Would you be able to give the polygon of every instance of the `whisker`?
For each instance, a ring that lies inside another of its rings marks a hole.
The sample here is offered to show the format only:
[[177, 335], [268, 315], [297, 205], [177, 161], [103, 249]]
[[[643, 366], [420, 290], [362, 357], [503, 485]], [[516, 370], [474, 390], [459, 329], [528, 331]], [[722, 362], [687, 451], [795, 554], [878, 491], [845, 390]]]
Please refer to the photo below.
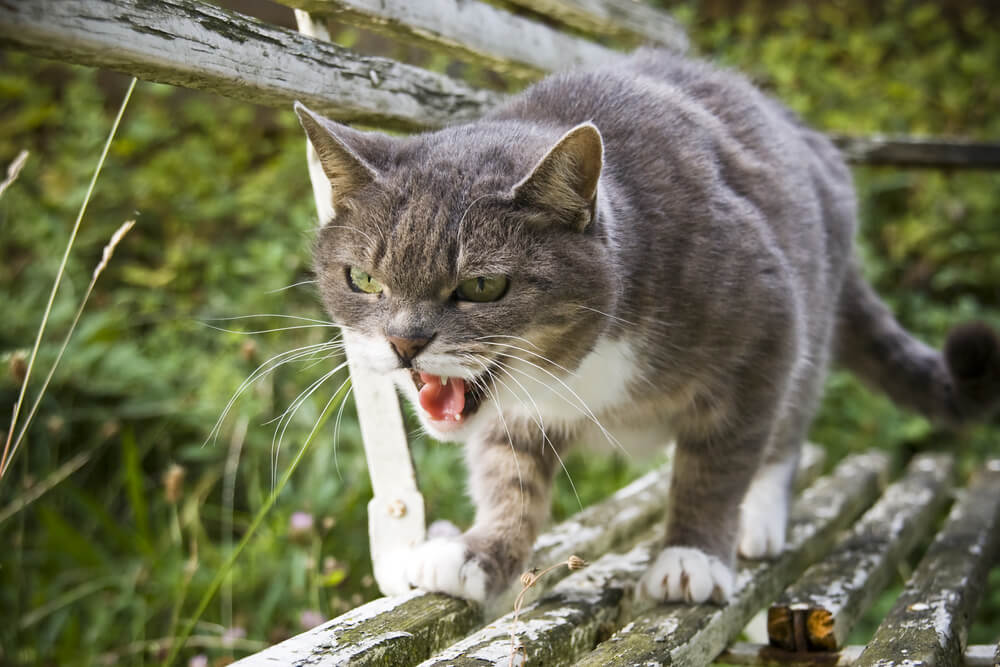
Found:
[[318, 324], [334, 326], [341, 326], [334, 322], [305, 317], [282, 314], [266, 313], [261, 314], [257, 314], [237, 316], [209, 318], [203, 320], [207, 322], [216, 321], [229, 321], [254, 318], [263, 317], [270, 317], [282, 319], [293, 319]]
[[637, 323], [625, 319], [582, 304], [576, 304], [576, 308], [584, 309], [604, 316], [615, 321], [633, 326], [637, 326]]
[[[283, 413], [272, 437], [272, 489], [276, 483], [278, 459], [285, 432], [299, 409], [310, 396], [331, 377], [347, 365], [346, 361], [322, 376], [305, 390], [299, 394], [290, 406]], [[335, 395], [339, 393], [339, 388]]]
[[[363, 236], [374, 246], [375, 242], [371, 236], [364, 232], [356, 228], [343, 225], [338, 225], [328, 224], [323, 227], [337, 228], [344, 229], [355, 232]], [[384, 235], [383, 240], [384, 242]]]
[[561, 379], [546, 369], [530, 361], [514, 355], [498, 352], [497, 355], [520, 361], [529, 365], [547, 374], [559, 383], [578, 401], [579, 405], [573, 404], [560, 392], [527, 372], [497, 359], [495, 363], [503, 367], [520, 373], [549, 389], [568, 404], [574, 407], [578, 410], [599, 428], [604, 436], [609, 442], [620, 449], [627, 456], [631, 456], [621, 444], [600, 422], [594, 413], [582, 398]]
[[269, 329], [244, 331], [229, 329], [212, 325], [205, 322], [199, 322], [201, 325], [214, 330], [222, 332], [247, 335], [271, 333], [276, 332], [291, 330], [313, 328], [330, 328], [335, 327], [338, 325], [326, 324], [316, 324], [296, 325], [287, 327], [273, 328]]
[[[337, 341], [328, 341], [320, 343], [304, 346], [278, 354], [261, 363], [241, 384], [230, 398], [222, 413], [208, 435], [203, 445], [207, 444], [210, 440], [214, 442], [218, 437], [222, 424], [238, 398], [254, 383], [277, 368], [283, 365], [328, 348]], [[272, 363], [279, 359], [278, 363]]]
[[576, 375], [575, 371], [570, 370], [548, 358], [542, 355], [511, 344], [486, 341], [480, 341], [487, 345], [504, 347], [521, 351], [539, 358], [571, 376], [575, 376]]
[[272, 294], [284, 291], [300, 286], [308, 284], [314, 284], [318, 282], [317, 280], [313, 279], [311, 280], [307, 280], [301, 281], [279, 288], [265, 292], [265, 294]]
[[542, 349], [533, 342], [525, 338], [518, 336], [513, 335], [497, 334], [492, 335], [487, 335], [478, 337], [473, 340], [480, 341], [485, 341], [486, 339], [499, 338], [509, 338], [521, 341], [526, 343], [530, 345], [536, 349]]
[[339, 408], [335, 424], [334, 435], [334, 444], [333, 448], [335, 468], [339, 479], [343, 480], [342, 472], [339, 466], [338, 449], [340, 428], [342, 415], [348, 399], [353, 391], [353, 384], [351, 384], [347, 391]]
[[[533, 420], [540, 430], [544, 443], [548, 444], [568, 479], [579, 506], [582, 511], [583, 505], [569, 471], [564, 462], [557, 449], [545, 431], [541, 412], [537, 404], [531, 395], [526, 389], [507, 369], [501, 368], [504, 373], [524, 391], [528, 399], [533, 405], [538, 418]], [[516, 399], [524, 406], [524, 401], [502, 380], [496, 376], [497, 381], [501, 382]]]

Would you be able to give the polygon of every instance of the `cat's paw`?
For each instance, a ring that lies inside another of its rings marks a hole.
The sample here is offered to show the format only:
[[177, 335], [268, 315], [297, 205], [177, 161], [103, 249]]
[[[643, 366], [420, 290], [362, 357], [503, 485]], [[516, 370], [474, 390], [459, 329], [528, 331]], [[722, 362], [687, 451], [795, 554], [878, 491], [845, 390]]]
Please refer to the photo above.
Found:
[[687, 547], [667, 547], [659, 555], [656, 560], [639, 581], [637, 594], [659, 601], [685, 601], [691, 603], [701, 603], [710, 599], [721, 604], [730, 598], [734, 583], [734, 575], [730, 567], [717, 557], [708, 555], [698, 549]]
[[785, 546], [788, 512], [787, 502], [782, 488], [769, 488], [767, 484], [761, 484], [755, 481], [741, 505], [738, 551], [740, 556], [752, 559], [774, 558], [781, 554]]
[[416, 588], [431, 592], [441, 592], [482, 604], [486, 600], [489, 580], [487, 574], [462, 539], [432, 539], [416, 548], [411, 554], [406, 567], [406, 573], [409, 583]]

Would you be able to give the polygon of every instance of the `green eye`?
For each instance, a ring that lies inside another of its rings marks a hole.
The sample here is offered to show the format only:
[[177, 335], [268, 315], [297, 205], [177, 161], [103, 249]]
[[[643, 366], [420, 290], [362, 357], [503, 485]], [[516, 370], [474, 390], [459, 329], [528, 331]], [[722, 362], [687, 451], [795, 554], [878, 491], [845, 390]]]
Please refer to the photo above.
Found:
[[356, 267], [350, 267], [348, 271], [348, 280], [351, 287], [354, 291], [372, 294], [378, 294], [382, 292], [383, 288], [382, 284], [375, 279], [368, 273]]
[[499, 300], [506, 292], [509, 281], [505, 276], [480, 276], [462, 281], [455, 292], [458, 299], [476, 302], [490, 302]]

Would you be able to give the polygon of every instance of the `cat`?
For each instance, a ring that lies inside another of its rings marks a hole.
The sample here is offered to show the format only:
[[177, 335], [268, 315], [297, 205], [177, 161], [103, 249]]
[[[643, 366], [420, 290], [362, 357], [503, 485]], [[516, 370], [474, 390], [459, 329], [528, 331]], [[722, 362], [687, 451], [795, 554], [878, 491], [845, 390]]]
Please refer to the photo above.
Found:
[[639, 592], [655, 600], [726, 601], [734, 586], [734, 557], [773, 558], [783, 550], [791, 489], [800, 450], [831, 363], [838, 362], [903, 405], [946, 425], [988, 417], [1000, 401], [1000, 342], [987, 324], [971, 323], [952, 330], [942, 354], [916, 340], [899, 325], [862, 277], [852, 246], [858, 212], [851, 174], [833, 144], [740, 76], [703, 62], [647, 48], [598, 68], [555, 73], [476, 121], [403, 138], [351, 129], [295, 105], [301, 122], [332, 187], [332, 220], [323, 220], [314, 247], [319, 291], [355, 362], [390, 377], [417, 408], [422, 426], [437, 439], [464, 442], [476, 520], [462, 536], [428, 540], [406, 558], [407, 584], [484, 603], [498, 594], [520, 573], [549, 510], [550, 488], [566, 447], [589, 431], [639, 425], [676, 445], [663, 549], [639, 582]]

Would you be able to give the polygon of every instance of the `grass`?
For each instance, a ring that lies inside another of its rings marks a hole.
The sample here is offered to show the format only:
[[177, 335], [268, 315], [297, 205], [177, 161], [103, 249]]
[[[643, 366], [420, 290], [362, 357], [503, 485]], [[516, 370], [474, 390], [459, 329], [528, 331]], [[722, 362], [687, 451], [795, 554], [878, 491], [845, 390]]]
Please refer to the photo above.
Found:
[[[0, 200], [0, 291], [4, 305], [0, 358], [11, 370], [0, 375], [0, 406], [15, 406], [54, 274], [64, 275], [48, 317], [48, 332], [75, 331], [0, 486], [0, 588], [0, 662], [19, 664], [160, 664], [173, 649], [179, 662], [201, 657], [220, 663], [281, 639], [376, 595], [368, 560], [365, 509], [370, 493], [355, 412], [348, 401], [336, 443], [329, 438], [272, 458], [273, 419], [332, 367], [303, 360], [281, 366], [248, 389], [223, 423], [218, 446], [203, 444], [233, 391], [265, 360], [284, 351], [328, 340], [323, 329], [294, 329], [255, 334], [232, 333], [283, 328], [281, 319], [229, 321], [221, 332], [202, 325], [214, 318], [270, 313], [322, 319], [308, 260], [314, 213], [300, 130], [290, 110], [279, 112], [142, 82], [111, 145], [70, 256], [60, 263], [60, 251], [94, 174], [90, 156], [101, 153], [128, 79], [0, 52], [0, 154], [6, 162], [26, 149], [32, 154]], [[915, 132], [1000, 137], [1000, 116], [990, 113], [1000, 89], [986, 85], [1000, 42], [995, 23], [977, 16], [926, 18], [934, 3], [886, 3], [877, 7], [789, 7], [716, 15], [707, 3], [674, 6], [700, 48], [748, 72], [816, 125], [845, 132]], [[1000, 174], [856, 168], [863, 219], [861, 239], [867, 272], [908, 326], [933, 343], [956, 321], [981, 317], [1000, 324], [1000, 241], [995, 222], [1000, 206]], [[833, 376], [811, 438], [828, 446], [832, 459], [875, 444], [899, 451], [948, 446], [960, 452], [964, 472], [996, 450], [997, 427], [979, 427], [948, 440], [920, 420], [904, 415], [845, 375]], [[412, 449], [429, 516], [468, 525], [473, 511], [464, 494], [462, 457], [456, 447], [415, 437]], [[586, 506], [640, 473], [640, 462], [578, 452], [565, 462]], [[72, 323], [107, 242], [123, 219], [138, 222], [101, 277], [77, 326]], [[305, 443], [331, 395], [325, 389], [304, 400], [285, 431], [287, 442]], [[970, 638], [986, 642], [1000, 618], [1000, 589], [992, 586]], [[559, 476], [554, 518], [562, 519], [579, 508], [565, 476]], [[52, 368], [61, 346], [44, 338], [37, 347], [36, 368]], [[301, 462], [277, 495], [273, 473], [286, 474], [298, 455]]]

